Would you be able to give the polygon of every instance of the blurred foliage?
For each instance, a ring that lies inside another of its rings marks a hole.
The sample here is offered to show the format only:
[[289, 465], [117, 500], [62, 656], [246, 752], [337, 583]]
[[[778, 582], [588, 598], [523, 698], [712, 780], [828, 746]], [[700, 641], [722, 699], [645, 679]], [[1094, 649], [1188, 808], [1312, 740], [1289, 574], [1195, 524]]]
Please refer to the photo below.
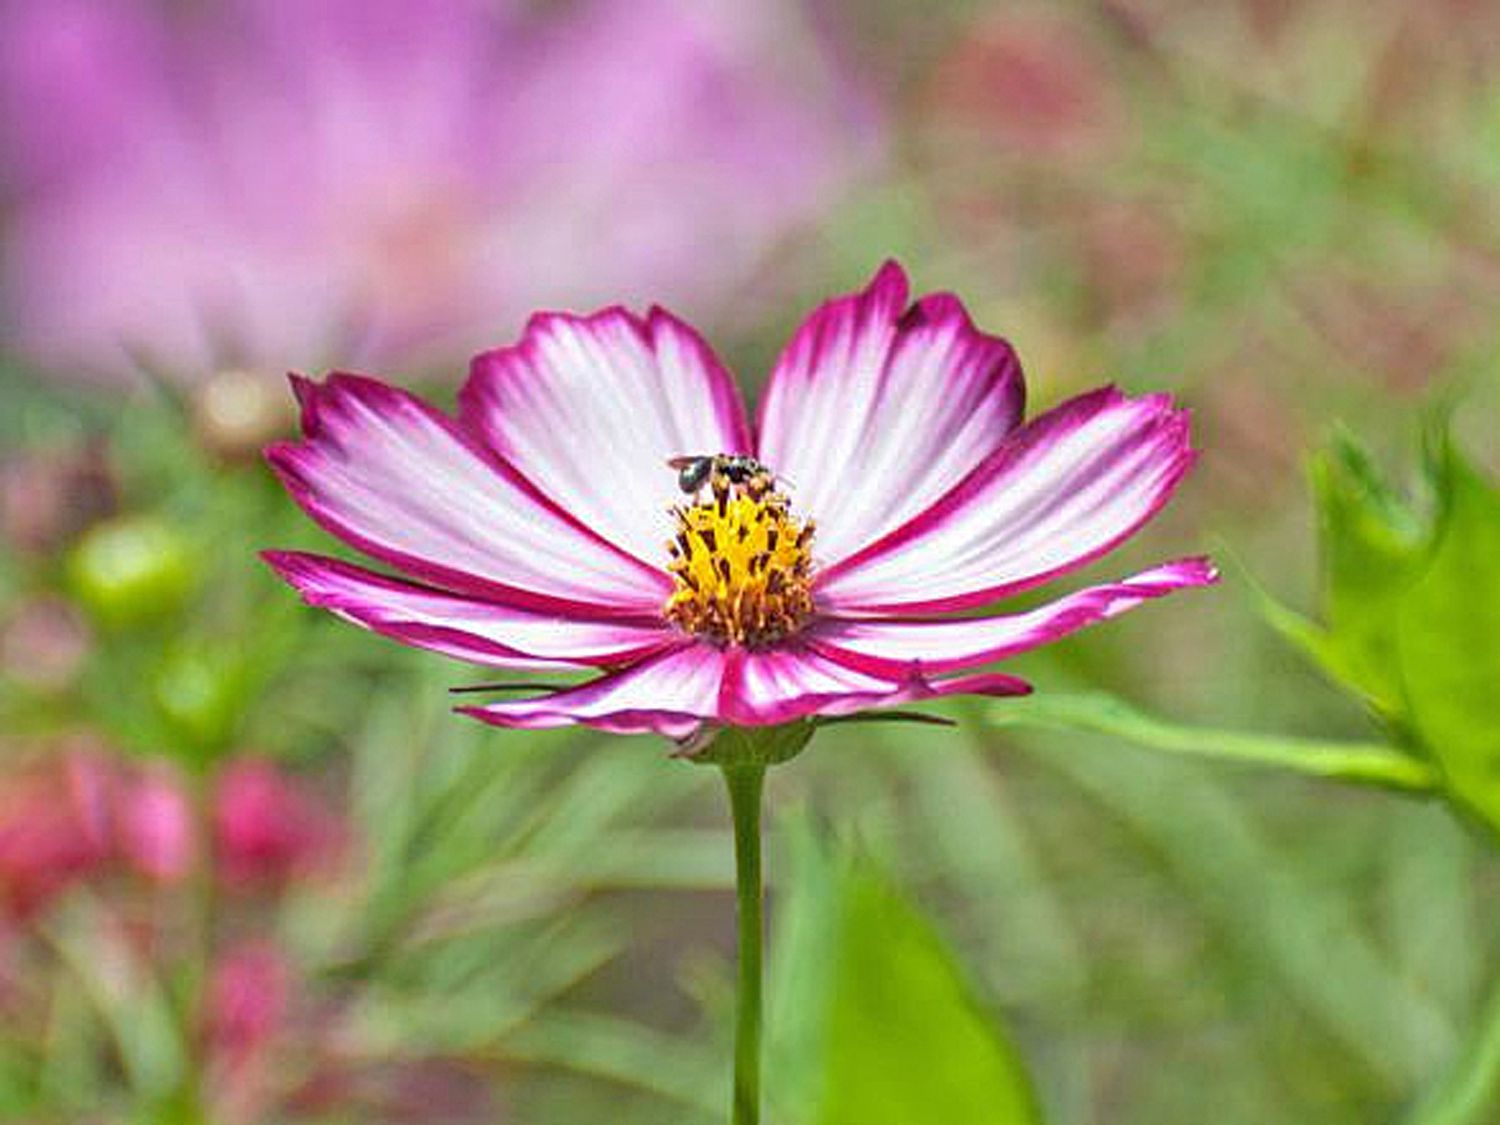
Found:
[[1389, 746], [1343, 740], [1328, 741], [1179, 725], [1152, 717], [1106, 693], [1042, 695], [990, 709], [993, 724], [1104, 732], [1174, 753], [1288, 768], [1310, 774], [1416, 791], [1444, 789], [1495, 827], [1500, 827], [1494, 790], [1500, 717], [1493, 688], [1500, 673], [1496, 602], [1500, 595], [1500, 489], [1462, 455], [1443, 430], [1434, 430], [1424, 487], [1426, 513], [1389, 486], [1351, 434], [1341, 433], [1312, 462], [1311, 473], [1319, 514], [1324, 623], [1315, 623], [1256, 590], [1265, 619], [1373, 711], [1389, 736]]
[[[7, 552], [6, 611], [56, 597], [78, 606], [90, 631], [80, 665], [42, 683], [12, 670], [0, 679], [6, 754], [30, 761], [87, 733], [92, 753], [177, 762], [195, 776], [187, 794], [207, 793], [248, 750], [302, 763], [347, 797], [339, 829], [349, 848], [337, 876], [300, 876], [282, 892], [206, 891], [204, 880], [223, 881], [223, 855], [197, 855], [193, 874], [121, 882], [107, 867], [32, 924], [0, 929], [0, 1001], [9, 1013], [0, 1042], [0, 1117], [120, 1120], [170, 1123], [278, 1119], [317, 1121], [492, 1119], [494, 1077], [521, 1062], [603, 1073], [674, 1100], [693, 1097], [678, 1084], [608, 1062], [608, 1045], [636, 1029], [571, 1005], [540, 1013], [622, 951], [628, 931], [594, 895], [609, 887], [724, 885], [730, 868], [728, 832], [691, 830], [656, 820], [696, 788], [692, 771], [644, 769], [640, 751], [600, 754], [598, 737], [570, 750], [553, 739], [523, 739], [499, 752], [489, 731], [450, 716], [446, 670], [393, 647], [367, 646], [359, 635], [299, 606], [254, 558], [260, 546], [302, 542], [311, 534], [260, 467], [218, 462], [195, 443], [179, 402], [146, 400], [101, 418], [65, 398], [20, 390], [6, 422], [27, 433], [7, 450], [73, 449], [81, 423], [108, 449], [113, 513], [35, 551]], [[296, 980], [296, 1003], [264, 999], [268, 1057], [245, 1088], [199, 1068], [213, 971], [253, 936]], [[257, 832], [288, 830], [310, 812], [283, 795], [257, 815], [271, 819]], [[107, 831], [124, 831], [133, 798], [124, 795]], [[16, 996], [3, 983], [23, 970], [36, 980]], [[434, 1085], [430, 1098], [408, 1104], [407, 1083]]]
[[[1495, 784], [1500, 717], [1494, 685], [1500, 682], [1500, 612], [1500, 490], [1460, 453], [1443, 429], [1433, 429], [1421, 506], [1389, 487], [1362, 446], [1343, 432], [1312, 463], [1312, 479], [1318, 504], [1324, 624], [1316, 624], [1259, 594], [1267, 619], [1315, 660], [1333, 680], [1364, 700], [1384, 726], [1390, 745], [1305, 739], [1183, 726], [1153, 718], [1104, 693], [1049, 695], [988, 709], [995, 725], [1110, 734], [1177, 754], [1287, 768], [1313, 775], [1416, 792], [1440, 791], [1488, 825], [1492, 847], [1500, 820]], [[1413, 1125], [1458, 1125], [1488, 1121], [1500, 1108], [1500, 996], [1498, 991], [1452, 1073], [1413, 1110]], [[1358, 939], [1351, 933], [1338, 942], [1342, 975], [1349, 977]], [[1421, 1001], [1412, 995], [1391, 1018], [1418, 1023]], [[1321, 913], [1313, 901], [1289, 904], [1291, 914], [1305, 924]], [[1191, 815], [1179, 809], [1177, 830], [1188, 829], [1171, 847], [1188, 851]], [[1299, 991], [1313, 999], [1322, 989], [1307, 978]], [[1442, 1039], [1441, 1018], [1432, 1019], [1429, 1034]]]

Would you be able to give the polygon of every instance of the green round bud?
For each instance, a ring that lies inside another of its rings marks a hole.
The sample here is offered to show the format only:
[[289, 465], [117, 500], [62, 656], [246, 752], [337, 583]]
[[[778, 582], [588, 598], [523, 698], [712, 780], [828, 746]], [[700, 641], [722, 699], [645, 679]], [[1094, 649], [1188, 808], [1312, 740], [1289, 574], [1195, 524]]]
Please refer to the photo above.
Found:
[[235, 733], [241, 717], [244, 682], [242, 665], [226, 651], [217, 651], [200, 643], [175, 647], [166, 653], [151, 682], [153, 702], [181, 745], [194, 757], [212, 757], [224, 749]]
[[182, 606], [192, 589], [197, 575], [189, 545], [178, 530], [156, 517], [136, 515], [116, 518], [94, 526], [80, 539], [68, 557], [67, 574], [72, 594], [100, 624], [118, 630], [165, 616]]

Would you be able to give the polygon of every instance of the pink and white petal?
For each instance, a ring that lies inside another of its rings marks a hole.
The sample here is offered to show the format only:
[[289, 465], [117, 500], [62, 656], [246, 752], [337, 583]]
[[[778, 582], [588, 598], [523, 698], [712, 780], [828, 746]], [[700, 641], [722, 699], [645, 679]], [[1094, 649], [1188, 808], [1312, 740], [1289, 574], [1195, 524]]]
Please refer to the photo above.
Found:
[[266, 454], [299, 504], [331, 533], [365, 552], [416, 577], [451, 589], [532, 608], [640, 613], [655, 611], [671, 588], [668, 576], [611, 546], [548, 500], [450, 419], [413, 396], [369, 378], [337, 373], [321, 384], [293, 377], [303, 409], [304, 442], [275, 445]]
[[977, 331], [961, 303], [949, 294], [929, 295], [908, 306], [908, 282], [899, 265], [885, 264], [864, 291], [827, 302], [799, 328], [774, 369], [761, 404], [758, 455], [787, 481], [796, 509], [818, 522], [815, 550], [824, 566], [834, 564], [906, 522], [943, 496], [992, 454], [1019, 422], [1024, 408], [1024, 384], [1019, 363], [1008, 343]]
[[1165, 504], [1196, 457], [1189, 444], [1187, 412], [1174, 409], [1167, 395], [1127, 398], [1113, 388], [1103, 388], [1074, 399], [1028, 423], [962, 484], [914, 519], [852, 557], [821, 572], [817, 593], [820, 607], [831, 616], [962, 609], [982, 605], [1085, 565], [1129, 537]]
[[643, 320], [616, 306], [587, 317], [548, 313], [532, 319], [519, 345], [478, 355], [459, 400], [462, 421], [544, 493], [626, 552], [653, 564], [662, 559], [673, 529], [666, 508], [682, 498], [667, 460], [673, 456], [750, 451], [752, 441], [735, 382], [695, 331], [668, 313], [656, 308]]
[[931, 620], [830, 619], [818, 624], [807, 641], [814, 650], [874, 676], [899, 676], [918, 666], [924, 673], [947, 673], [994, 662], [1051, 642], [1087, 626], [1110, 619], [1146, 601], [1183, 589], [1211, 584], [1218, 580], [1217, 570], [1207, 558], [1196, 557], [1164, 564], [1120, 581], [1084, 589], [1027, 612], [982, 618]]
[[619, 733], [655, 732], [676, 739], [686, 738], [717, 712], [725, 655], [717, 649], [688, 642], [581, 685], [539, 696], [461, 708], [460, 712], [498, 726], [526, 729], [540, 729], [582, 724]]
[[560, 667], [611, 665], [642, 658], [675, 643], [678, 638], [664, 628], [659, 617], [589, 619], [552, 612], [533, 611], [446, 592], [373, 572], [339, 560], [298, 552], [267, 551], [262, 555], [281, 577], [295, 588], [307, 604], [327, 609], [343, 619], [398, 641], [475, 663], [516, 668], [556, 669]]
[[957, 694], [979, 694], [997, 696], [1029, 694], [1031, 685], [1013, 676], [994, 674], [928, 681], [913, 667], [902, 668], [892, 676], [874, 676], [836, 658], [804, 647], [762, 652], [735, 651], [728, 653], [718, 720], [727, 724], [748, 726], [777, 724], [814, 715], [843, 715]]

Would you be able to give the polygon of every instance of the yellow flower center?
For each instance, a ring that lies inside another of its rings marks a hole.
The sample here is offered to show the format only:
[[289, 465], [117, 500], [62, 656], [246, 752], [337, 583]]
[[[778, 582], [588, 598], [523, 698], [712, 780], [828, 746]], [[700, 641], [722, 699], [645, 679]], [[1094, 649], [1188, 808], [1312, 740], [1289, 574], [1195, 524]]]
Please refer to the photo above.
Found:
[[675, 589], [664, 606], [664, 616], [683, 631], [720, 646], [733, 644], [752, 649], [768, 647], [798, 631], [812, 613], [810, 544], [815, 526], [791, 516], [787, 498], [766, 478], [736, 487], [717, 475], [712, 482], [713, 500], [677, 506], [672, 510], [679, 530], [668, 548]]

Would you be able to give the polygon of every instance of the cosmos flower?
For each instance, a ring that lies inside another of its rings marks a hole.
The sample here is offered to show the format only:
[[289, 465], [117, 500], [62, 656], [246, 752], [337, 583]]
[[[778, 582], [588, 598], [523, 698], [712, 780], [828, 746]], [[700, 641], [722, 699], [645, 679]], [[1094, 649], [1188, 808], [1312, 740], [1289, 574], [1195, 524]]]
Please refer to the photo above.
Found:
[[494, 327], [537, 307], [667, 293], [709, 313], [783, 235], [810, 218], [872, 157], [877, 132], [869, 105], [813, 33], [798, 0], [755, 6], [728, 0], [592, 0], [544, 7], [501, 0], [413, 3], [408, 0], [215, 0], [187, 5], [157, 0], [13, 0], [0, 5], [0, 179], [8, 228], [0, 306], [0, 336], [33, 362], [59, 372], [122, 381], [143, 365], [185, 384], [245, 370], [274, 378], [290, 367], [361, 363], [425, 368], [486, 346]]
[[495, 667], [595, 673], [581, 683], [462, 709], [499, 727], [541, 728], [581, 723], [616, 732], [654, 732], [696, 744], [707, 730], [841, 715], [959, 693], [1009, 696], [1030, 690], [1024, 680], [980, 668], [1181, 588], [1215, 581], [1214, 568], [1201, 557], [1169, 563], [1020, 612], [983, 616], [966, 613], [1080, 568], [1131, 536], [1166, 503], [1192, 463], [1187, 417], [1162, 394], [1131, 398], [1110, 387], [1084, 394], [1024, 424], [1022, 371], [1008, 343], [977, 330], [956, 297], [937, 293], [909, 303], [906, 275], [892, 262], [862, 292], [827, 302], [801, 326], [774, 367], [752, 429], [733, 379], [689, 325], [657, 307], [641, 318], [615, 306], [590, 316], [537, 315], [517, 345], [477, 356], [454, 418], [389, 385], [350, 373], [293, 382], [303, 410], [304, 441], [274, 446], [267, 455], [298, 503], [329, 532], [404, 575], [399, 578], [315, 554], [268, 552], [268, 562], [312, 604], [405, 643]]

